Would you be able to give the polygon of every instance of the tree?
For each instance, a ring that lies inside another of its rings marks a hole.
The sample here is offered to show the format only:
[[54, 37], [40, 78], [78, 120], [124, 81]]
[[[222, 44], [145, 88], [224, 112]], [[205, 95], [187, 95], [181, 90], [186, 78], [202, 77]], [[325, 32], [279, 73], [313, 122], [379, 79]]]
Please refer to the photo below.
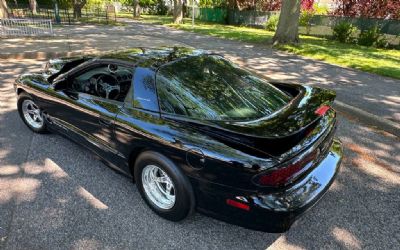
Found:
[[85, 5], [87, 2], [87, 0], [73, 0], [73, 4], [74, 18], [80, 18], [82, 15], [82, 9]]
[[229, 9], [236, 9], [237, 7], [237, 0], [227, 0], [227, 4]]
[[273, 38], [273, 45], [281, 44], [294, 43], [298, 43], [299, 41], [298, 26], [299, 28], [300, 4], [300, 0], [282, 0], [282, 6], [277, 29]]
[[0, 0], [0, 18], [8, 18], [9, 15], [7, 5], [6, 0]]
[[166, 14], [166, 13], [168, 9], [166, 5], [164, 0], [119, 0], [120, 4], [121, 2], [123, 6], [126, 6], [133, 7], [133, 16], [135, 17], [139, 17], [141, 13], [142, 9], [146, 9], [148, 13], [153, 14], [162, 15]]
[[133, 0], [133, 16], [136, 17], [140, 17], [141, 8], [140, 5], [139, 0]]
[[174, 23], [178, 24], [182, 23], [183, 17], [183, 5], [182, 0], [174, 0], [174, 12], [173, 10]]
[[33, 14], [36, 14], [37, 12], [37, 1], [35, 0], [29, 0], [29, 6]]
[[228, 5], [229, 5], [230, 2], [236, 2], [236, 0], [197, 0], [199, 7], [204, 8], [213, 8], [224, 7]]
[[334, 0], [336, 8], [332, 13], [336, 15], [349, 16], [359, 16], [373, 18], [391, 18], [396, 19], [400, 18], [400, 0], [356, 0]]
[[314, 4], [314, 0], [302, 0], [301, 3], [301, 10], [304, 11], [309, 11], [313, 10]]

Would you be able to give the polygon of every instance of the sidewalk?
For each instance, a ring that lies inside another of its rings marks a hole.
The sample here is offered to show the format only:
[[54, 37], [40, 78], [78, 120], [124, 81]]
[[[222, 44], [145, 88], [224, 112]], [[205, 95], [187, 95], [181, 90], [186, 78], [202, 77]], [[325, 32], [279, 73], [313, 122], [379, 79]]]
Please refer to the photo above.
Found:
[[47, 38], [17, 39], [3, 39], [0, 58], [44, 58], [67, 54], [92, 53], [138, 46], [183, 45], [214, 51], [224, 55], [241, 65], [271, 78], [296, 82], [333, 89], [337, 91], [337, 101], [367, 112], [379, 118], [384, 118], [391, 121], [395, 125], [400, 123], [400, 80], [380, 76], [351, 69], [344, 68], [274, 50], [266, 46], [261, 46], [196, 34], [159, 25], [152, 25], [130, 20], [126, 26], [96, 26], [92, 25], [80, 26], [71, 26], [55, 29], [55, 37]]

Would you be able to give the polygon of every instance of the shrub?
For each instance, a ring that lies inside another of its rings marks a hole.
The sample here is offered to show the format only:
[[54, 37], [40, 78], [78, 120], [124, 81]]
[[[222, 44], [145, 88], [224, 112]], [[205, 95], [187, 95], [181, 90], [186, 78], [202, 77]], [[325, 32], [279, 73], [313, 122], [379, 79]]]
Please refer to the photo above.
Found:
[[376, 41], [375, 46], [378, 48], [387, 48], [389, 47], [389, 43], [388, 39], [384, 36], [383, 35]]
[[343, 21], [341, 22], [340, 22], [333, 27], [333, 37], [334, 39], [344, 43], [351, 41], [351, 40], [353, 33], [358, 29], [350, 23], [348, 22]]
[[[163, 0], [154, 0], [143, 6], [146, 10], [147, 8], [147, 14], [156, 15], [166, 15], [168, 12], [168, 8]], [[139, 1], [140, 5], [141, 4], [140, 2], [142, 1]]]
[[360, 34], [358, 39], [358, 43], [359, 45], [368, 46], [379, 45], [377, 44], [378, 42], [381, 47], [385, 42], [386, 38], [382, 37], [381, 32], [380, 34], [380, 29], [378, 26], [374, 26], [369, 29], [365, 30], [362, 30]]
[[313, 3], [312, 7], [307, 9], [302, 9], [300, 14], [299, 25], [301, 26], [305, 26], [306, 28], [306, 33], [309, 34], [310, 34], [311, 30], [311, 25], [312, 25], [311, 21], [315, 14], [316, 15], [326, 15], [328, 12], [328, 8], [322, 5], [320, 5], [317, 3]]
[[308, 26], [310, 25], [310, 21], [314, 14], [312, 11], [303, 11], [300, 13], [299, 24], [301, 26]]
[[279, 19], [279, 15], [275, 15], [277, 14], [273, 15], [269, 16], [269, 17], [265, 24], [265, 29], [269, 30], [270, 31], [276, 31]]
[[168, 7], [167, 6], [163, 0], [157, 0], [155, 6], [155, 11], [156, 15], [166, 15], [168, 11]]
[[311, 30], [311, 20], [314, 15], [314, 13], [312, 11], [306, 10], [300, 13], [299, 25], [301, 26], [305, 26], [306, 28], [306, 34], [309, 35]]

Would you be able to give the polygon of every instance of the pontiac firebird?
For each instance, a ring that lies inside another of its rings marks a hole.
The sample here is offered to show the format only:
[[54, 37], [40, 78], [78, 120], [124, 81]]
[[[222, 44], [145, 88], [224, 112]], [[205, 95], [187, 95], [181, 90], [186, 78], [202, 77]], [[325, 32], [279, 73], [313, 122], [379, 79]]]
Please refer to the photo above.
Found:
[[331, 105], [335, 97], [335, 92], [315, 87], [272, 81], [239, 67], [220, 55], [195, 49], [180, 47], [165, 47], [161, 48], [137, 48], [100, 55], [53, 59], [48, 62], [42, 72], [20, 75], [14, 85], [18, 100], [18, 110], [22, 119], [31, 130], [38, 133], [57, 132], [91, 150], [108, 165], [133, 179], [143, 199], [156, 214], [171, 221], [181, 221], [196, 210], [213, 217], [248, 228], [269, 232], [285, 232], [299, 216], [316, 203], [329, 188], [338, 171], [342, 156], [341, 143], [333, 137], [336, 126], [336, 115]]

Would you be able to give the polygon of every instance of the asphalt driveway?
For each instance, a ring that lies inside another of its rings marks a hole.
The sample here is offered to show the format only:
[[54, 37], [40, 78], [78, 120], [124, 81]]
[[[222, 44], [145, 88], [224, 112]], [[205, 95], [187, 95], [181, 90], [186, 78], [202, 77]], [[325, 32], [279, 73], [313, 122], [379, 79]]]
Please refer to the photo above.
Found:
[[324, 198], [306, 214], [286, 234], [271, 234], [249, 230], [221, 222], [198, 214], [180, 223], [173, 223], [162, 219], [151, 212], [142, 201], [136, 188], [129, 179], [115, 172], [101, 163], [87, 150], [56, 134], [36, 135], [29, 131], [20, 119], [16, 110], [16, 100], [12, 87], [16, 75], [26, 70], [36, 70], [41, 66], [38, 62], [30, 60], [10, 61], [0, 60], [0, 245], [0, 249], [139, 249], [266, 249], [332, 249], [343, 248], [396, 249], [400, 244], [400, 140], [396, 137], [355, 123], [351, 117], [339, 116], [338, 135], [345, 145], [345, 159], [338, 177]]

